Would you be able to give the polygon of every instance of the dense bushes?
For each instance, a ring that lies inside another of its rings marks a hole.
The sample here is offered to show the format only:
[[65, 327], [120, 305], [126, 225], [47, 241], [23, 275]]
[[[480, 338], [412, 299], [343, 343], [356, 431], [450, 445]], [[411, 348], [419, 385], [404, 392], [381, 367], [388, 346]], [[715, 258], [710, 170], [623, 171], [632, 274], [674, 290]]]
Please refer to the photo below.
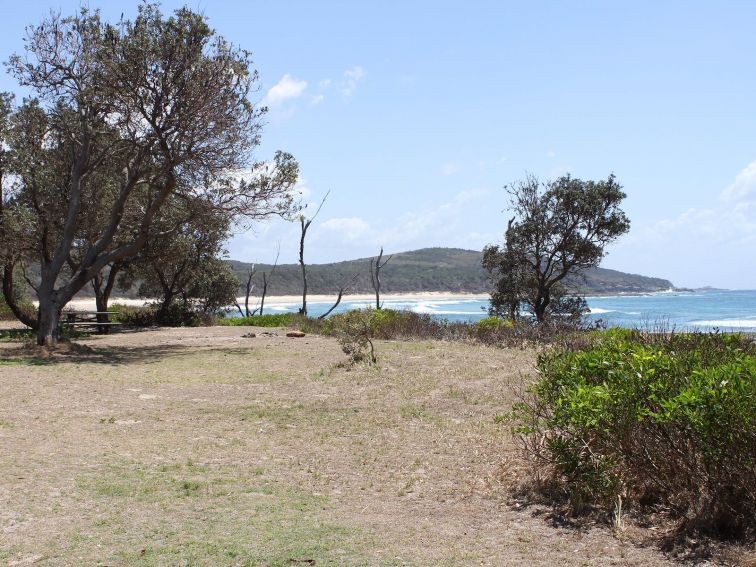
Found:
[[277, 314], [272, 314], [254, 315], [247, 317], [239, 317], [227, 318], [219, 320], [218, 324], [224, 326], [247, 326], [270, 327], [287, 327], [292, 325], [301, 318], [298, 314], [292, 313], [281, 313]]
[[[36, 313], [36, 308], [29, 297], [25, 285], [15, 280], [12, 288], [13, 300], [18, 307], [23, 311], [29, 314], [29, 317], [34, 318]], [[16, 316], [8, 305], [5, 300], [4, 294], [0, 292], [0, 321], [16, 320]], [[2, 277], [0, 274], [0, 285], [2, 282]]]
[[212, 315], [202, 313], [193, 309], [191, 305], [180, 302], [176, 302], [167, 306], [149, 305], [138, 307], [119, 304], [112, 304], [108, 310], [115, 313], [111, 320], [128, 326], [139, 327], [164, 326], [171, 327], [187, 327], [208, 326], [216, 323], [216, 318]]
[[755, 534], [756, 528], [756, 350], [751, 339], [740, 335], [700, 334], [650, 334], [617, 329], [595, 334], [590, 346], [578, 350], [559, 349], [539, 357], [540, 379], [514, 408], [515, 429], [529, 454], [553, 474], [569, 496], [574, 511], [592, 503], [604, 507], [651, 506], [672, 511], [682, 522], [682, 526], [736, 538]]

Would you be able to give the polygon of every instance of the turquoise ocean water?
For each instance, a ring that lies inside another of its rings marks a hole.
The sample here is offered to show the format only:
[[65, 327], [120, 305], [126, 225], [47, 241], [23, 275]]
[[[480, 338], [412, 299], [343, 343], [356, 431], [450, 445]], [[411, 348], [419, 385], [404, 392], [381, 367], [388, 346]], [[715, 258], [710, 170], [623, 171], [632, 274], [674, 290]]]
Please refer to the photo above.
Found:
[[[589, 316], [592, 320], [601, 319], [609, 326], [653, 328], [661, 324], [676, 330], [711, 330], [756, 332], [756, 290], [708, 290], [691, 292], [664, 292], [646, 295], [586, 297], [591, 312]], [[385, 308], [409, 310], [452, 321], [474, 322], [487, 316], [488, 301], [475, 299], [439, 298], [419, 300], [400, 300], [387, 298], [384, 303]], [[266, 313], [297, 312], [299, 303], [266, 305]], [[372, 306], [375, 302], [365, 301], [343, 301], [334, 312]], [[316, 316], [327, 310], [333, 303], [307, 303], [310, 316]]]

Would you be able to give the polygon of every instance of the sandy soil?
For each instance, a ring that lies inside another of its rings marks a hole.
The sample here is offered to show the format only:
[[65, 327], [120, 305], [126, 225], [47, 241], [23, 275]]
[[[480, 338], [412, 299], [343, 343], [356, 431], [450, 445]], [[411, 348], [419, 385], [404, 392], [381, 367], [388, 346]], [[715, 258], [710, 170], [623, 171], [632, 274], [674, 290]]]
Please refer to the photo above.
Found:
[[608, 526], [575, 522], [543, 506], [512, 503], [509, 482], [524, 473], [508, 429], [493, 420], [512, 406], [512, 385], [531, 379], [534, 353], [437, 342], [377, 342], [378, 367], [345, 368], [337, 342], [325, 337], [286, 338], [282, 329], [255, 329], [256, 338], [243, 338], [250, 328], [219, 327], [125, 332], [83, 340], [52, 356], [16, 343], [0, 343], [0, 554], [0, 562], [12, 565], [429, 565], [656, 566], [676, 564], [657, 550], [658, 530], [633, 528], [615, 534]]

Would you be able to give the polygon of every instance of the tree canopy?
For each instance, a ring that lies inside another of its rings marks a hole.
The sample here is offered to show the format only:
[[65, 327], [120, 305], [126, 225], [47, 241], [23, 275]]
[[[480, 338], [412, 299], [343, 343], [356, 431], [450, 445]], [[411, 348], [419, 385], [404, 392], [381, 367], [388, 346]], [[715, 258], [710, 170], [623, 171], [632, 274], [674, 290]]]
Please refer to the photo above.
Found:
[[483, 265], [489, 271], [494, 288], [491, 294], [491, 309], [493, 313], [516, 319], [522, 310], [529, 313], [539, 322], [543, 322], [555, 315], [579, 315], [586, 309], [583, 298], [571, 296], [566, 292], [563, 281], [569, 274], [578, 274], [586, 268], [598, 266], [608, 244], [629, 230], [630, 222], [619, 205], [626, 196], [613, 174], [603, 181], [585, 181], [566, 175], [553, 181], [543, 182], [532, 175], [507, 187], [511, 200], [509, 210], [513, 215], [508, 224], [504, 246], [490, 245], [484, 249]]
[[156, 4], [144, 3], [133, 21], [122, 20], [115, 25], [102, 21], [98, 12], [83, 8], [71, 18], [53, 14], [27, 32], [24, 55], [13, 55], [7, 65], [20, 84], [35, 93], [8, 117], [9, 125], [3, 132], [9, 155], [2, 158], [12, 182], [3, 181], [2, 236], [10, 244], [3, 247], [4, 274], [11, 278], [18, 263], [37, 262], [42, 276], [34, 287], [40, 304], [36, 318], [28, 323], [37, 328], [39, 344], [56, 342], [59, 311], [81, 288], [108, 268], [137, 256], [156, 232], [155, 227], [169, 225], [171, 204], [180, 201], [197, 203], [235, 223], [288, 213], [293, 205], [292, 191], [299, 169], [293, 156], [279, 151], [273, 164], [252, 161], [252, 152], [259, 144], [264, 108], [255, 107], [248, 99], [259, 83], [250, 53], [233, 45], [214, 32], [203, 17], [184, 7], [166, 18]]

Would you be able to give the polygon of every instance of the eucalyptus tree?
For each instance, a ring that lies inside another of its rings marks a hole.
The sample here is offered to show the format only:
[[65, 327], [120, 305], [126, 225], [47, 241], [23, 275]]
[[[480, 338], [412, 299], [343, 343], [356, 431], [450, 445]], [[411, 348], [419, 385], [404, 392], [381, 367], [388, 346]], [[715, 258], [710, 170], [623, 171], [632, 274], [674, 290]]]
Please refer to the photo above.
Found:
[[[190, 300], [195, 298], [195, 291], [199, 281], [209, 282], [219, 272], [224, 243], [229, 237], [231, 220], [228, 215], [219, 214], [202, 202], [174, 198], [164, 205], [162, 218], [153, 225], [151, 235], [146, 244], [125, 270], [121, 282], [122, 286], [130, 287], [138, 282], [140, 296], [159, 299], [158, 319], [164, 322], [169, 311], [178, 300], [185, 308], [190, 308]], [[233, 293], [227, 304], [234, 302]], [[238, 289], [239, 283], [236, 279], [234, 290]]]
[[628, 230], [631, 224], [619, 205], [626, 196], [613, 174], [604, 181], [585, 181], [566, 175], [554, 181], [542, 182], [534, 176], [530, 176], [507, 187], [511, 200], [509, 209], [513, 214], [506, 229], [504, 246], [487, 246], [484, 250], [483, 264], [492, 276], [495, 288], [491, 296], [492, 312], [516, 318], [521, 309], [528, 312], [541, 324], [554, 315], [566, 315], [579, 316], [586, 308], [584, 299], [570, 295], [563, 282], [569, 274], [578, 274], [586, 268], [597, 266], [604, 255], [606, 246]]
[[203, 199], [221, 211], [250, 220], [287, 212], [292, 207], [291, 176], [297, 177], [297, 163], [288, 153], [276, 155], [288, 179], [274, 183], [268, 175], [245, 177], [242, 172], [263, 168], [251, 162], [252, 151], [260, 142], [262, 108], [253, 107], [248, 98], [259, 82], [249, 53], [233, 45], [214, 32], [202, 16], [184, 7], [166, 18], [155, 4], [144, 3], [133, 21], [122, 19], [116, 26], [102, 21], [98, 12], [84, 9], [70, 18], [53, 14], [27, 32], [24, 55], [13, 55], [7, 65], [20, 84], [35, 94], [16, 111], [10, 147], [12, 167], [16, 180], [10, 195], [4, 195], [6, 218], [23, 219], [6, 238], [40, 264], [41, 277], [36, 289], [39, 306], [35, 323], [38, 344], [55, 344], [59, 316], [64, 305], [91, 280], [106, 270], [135, 257], [147, 243], [153, 226], [164, 217], [164, 205], [174, 198]]

